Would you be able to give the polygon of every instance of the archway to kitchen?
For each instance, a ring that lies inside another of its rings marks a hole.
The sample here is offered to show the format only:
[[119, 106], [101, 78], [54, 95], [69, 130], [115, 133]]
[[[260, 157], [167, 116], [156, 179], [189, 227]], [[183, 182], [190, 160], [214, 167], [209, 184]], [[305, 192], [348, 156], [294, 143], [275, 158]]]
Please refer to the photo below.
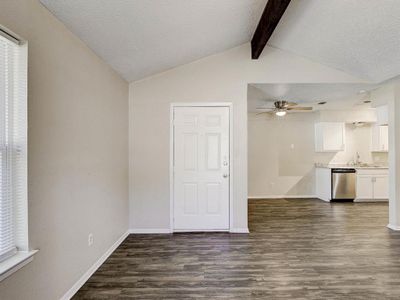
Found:
[[[296, 210], [309, 210], [310, 215], [326, 212], [333, 218], [341, 218], [343, 222], [351, 224], [351, 214], [361, 212], [372, 218], [371, 226], [384, 226], [388, 225], [389, 172], [388, 92], [387, 87], [369, 84], [248, 84], [248, 184], [249, 206], [249, 226], [252, 230], [252, 204], [264, 204], [275, 209], [291, 209], [290, 205], [295, 204]], [[306, 214], [301, 214], [305, 222], [309, 221]], [[292, 214], [296, 218], [300, 215]]]

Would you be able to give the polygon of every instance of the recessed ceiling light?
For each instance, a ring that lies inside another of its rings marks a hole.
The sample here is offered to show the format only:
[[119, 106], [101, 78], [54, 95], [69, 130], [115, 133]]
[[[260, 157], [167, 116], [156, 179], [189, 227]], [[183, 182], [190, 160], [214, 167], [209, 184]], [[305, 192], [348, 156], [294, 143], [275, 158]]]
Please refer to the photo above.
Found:
[[322, 101], [317, 103], [319, 104], [317, 105], [323, 105], [327, 103], [326, 101]]

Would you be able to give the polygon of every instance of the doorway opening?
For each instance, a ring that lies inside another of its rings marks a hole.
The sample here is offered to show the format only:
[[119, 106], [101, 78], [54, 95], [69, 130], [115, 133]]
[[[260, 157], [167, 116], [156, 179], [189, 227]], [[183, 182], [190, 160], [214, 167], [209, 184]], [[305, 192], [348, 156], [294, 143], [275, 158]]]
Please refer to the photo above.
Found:
[[[248, 90], [248, 199], [268, 199], [276, 201], [278, 199], [310, 199], [318, 201], [324, 201], [333, 208], [339, 205], [355, 205], [368, 207], [369, 203], [374, 203], [388, 212], [389, 208], [389, 119], [387, 95], [382, 92], [386, 87], [372, 84], [249, 84]], [[386, 224], [389, 217], [387, 212]]]

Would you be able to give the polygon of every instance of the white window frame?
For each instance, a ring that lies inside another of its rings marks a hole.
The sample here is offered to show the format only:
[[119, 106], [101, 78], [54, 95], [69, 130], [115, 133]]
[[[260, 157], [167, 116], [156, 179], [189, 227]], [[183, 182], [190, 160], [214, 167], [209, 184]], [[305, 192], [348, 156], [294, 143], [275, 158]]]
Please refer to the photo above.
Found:
[[0, 33], [1, 39], [6, 38], [8, 43], [12, 43], [18, 47], [16, 51], [18, 58], [15, 63], [15, 71], [12, 77], [13, 79], [17, 78], [13, 84], [12, 88], [15, 92], [18, 88], [17, 96], [13, 100], [18, 97], [19, 105], [18, 118], [21, 118], [22, 126], [18, 128], [23, 130], [22, 138], [23, 142], [22, 145], [11, 145], [13, 151], [18, 151], [23, 153], [22, 161], [23, 167], [14, 169], [14, 163], [11, 172], [15, 172], [18, 169], [18, 181], [22, 187], [23, 192], [18, 194], [18, 198], [12, 198], [12, 206], [13, 212], [12, 216], [14, 224], [13, 236], [15, 247], [15, 253], [10, 253], [11, 255], [4, 258], [0, 262], [0, 282], [33, 260], [33, 256], [38, 250], [29, 250], [28, 229], [28, 212], [27, 189], [27, 70], [28, 48], [27, 42], [22, 39], [17, 35], [0, 25]]

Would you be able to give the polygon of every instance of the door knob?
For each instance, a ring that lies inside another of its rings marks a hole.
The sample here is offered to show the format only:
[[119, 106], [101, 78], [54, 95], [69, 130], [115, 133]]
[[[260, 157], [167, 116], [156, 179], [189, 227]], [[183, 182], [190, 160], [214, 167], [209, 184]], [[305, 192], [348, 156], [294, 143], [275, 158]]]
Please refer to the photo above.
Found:
[[228, 174], [223, 174], [223, 177], [226, 178], [228, 177]]

